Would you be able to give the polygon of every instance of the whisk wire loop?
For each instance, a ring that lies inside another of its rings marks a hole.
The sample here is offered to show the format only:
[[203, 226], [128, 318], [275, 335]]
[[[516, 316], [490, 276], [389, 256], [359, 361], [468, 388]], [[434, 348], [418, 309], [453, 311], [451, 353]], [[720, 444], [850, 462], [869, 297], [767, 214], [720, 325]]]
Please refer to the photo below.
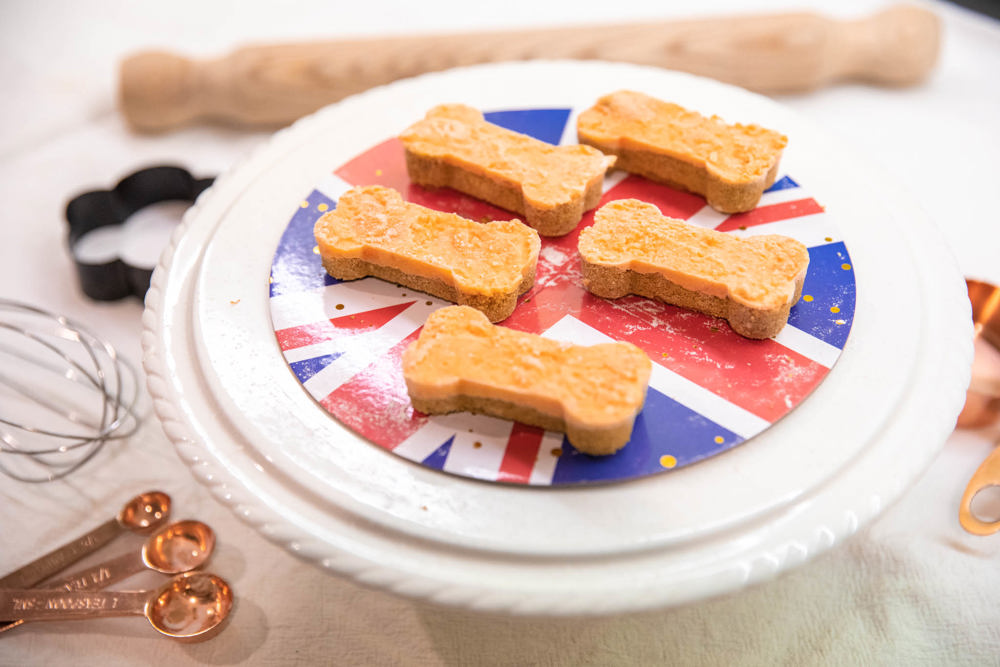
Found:
[[0, 298], [0, 472], [23, 482], [45, 482], [63, 478], [91, 460], [108, 441], [124, 439], [134, 434], [140, 422], [135, 408], [139, 395], [138, 376], [133, 366], [120, 356], [112, 345], [66, 317], [29, 304]]

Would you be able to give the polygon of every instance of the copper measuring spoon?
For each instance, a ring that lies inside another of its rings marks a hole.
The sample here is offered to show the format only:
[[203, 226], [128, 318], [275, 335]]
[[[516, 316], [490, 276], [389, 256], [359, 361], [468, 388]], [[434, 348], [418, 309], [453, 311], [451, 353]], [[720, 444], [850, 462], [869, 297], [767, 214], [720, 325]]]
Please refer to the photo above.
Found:
[[[976, 347], [971, 381], [965, 406], [958, 420], [958, 427], [973, 428], [989, 426], [1000, 418], [1000, 287], [974, 280], [966, 280], [973, 313], [975, 343]], [[992, 486], [1000, 486], [1000, 448], [993, 451], [980, 466], [969, 481], [960, 504], [959, 519], [963, 528], [972, 534], [984, 536], [1000, 531], [1000, 520], [984, 521], [974, 514], [971, 507], [974, 497], [981, 491]]]
[[[175, 575], [198, 568], [210, 558], [215, 546], [215, 534], [208, 525], [199, 521], [187, 520], [168, 524], [149, 537], [139, 552], [130, 552], [57, 581], [44, 584], [44, 590], [58, 589], [69, 592], [100, 589], [147, 569], [166, 574]], [[24, 619], [13, 621], [6, 621], [0, 624], [0, 632], [6, 631], [23, 623]]]
[[233, 594], [228, 582], [215, 575], [202, 572], [189, 572], [175, 577], [153, 591], [110, 592], [106, 591], [88, 592], [32, 589], [22, 590], [0, 590], [0, 618], [20, 618], [28, 621], [88, 619], [117, 616], [144, 615], [155, 630], [168, 637], [186, 639], [197, 638], [204, 639], [227, 618], [233, 607]]
[[126, 531], [144, 534], [156, 529], [165, 523], [169, 515], [171, 503], [170, 495], [159, 491], [150, 491], [136, 496], [126, 503], [115, 518], [108, 521], [86, 534], [62, 546], [0, 579], [0, 588], [16, 589], [28, 588], [61, 571], [73, 563], [97, 550]]

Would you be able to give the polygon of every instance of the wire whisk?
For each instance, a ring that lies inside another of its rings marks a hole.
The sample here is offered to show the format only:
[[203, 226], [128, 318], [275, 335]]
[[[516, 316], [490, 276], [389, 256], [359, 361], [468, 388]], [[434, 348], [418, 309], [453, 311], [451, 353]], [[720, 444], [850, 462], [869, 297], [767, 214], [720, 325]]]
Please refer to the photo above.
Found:
[[137, 430], [139, 423], [135, 410], [139, 390], [136, 371], [111, 345], [68, 318], [25, 303], [0, 298], [0, 472], [21, 482], [42, 483], [66, 477], [94, 458], [108, 441], [126, 438]]

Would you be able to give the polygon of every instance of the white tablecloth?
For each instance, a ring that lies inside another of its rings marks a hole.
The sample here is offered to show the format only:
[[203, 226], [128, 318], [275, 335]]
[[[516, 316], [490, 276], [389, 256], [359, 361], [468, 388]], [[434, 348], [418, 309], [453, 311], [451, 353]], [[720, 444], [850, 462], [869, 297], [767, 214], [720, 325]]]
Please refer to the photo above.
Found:
[[[433, 607], [356, 585], [306, 564], [258, 535], [199, 485], [177, 457], [151, 412], [138, 435], [107, 447], [94, 461], [62, 482], [30, 486], [0, 476], [0, 573], [5, 573], [109, 517], [135, 492], [157, 487], [172, 494], [176, 518], [201, 518], [213, 526], [220, 542], [210, 568], [231, 581], [238, 595], [237, 613], [223, 633], [204, 644], [182, 644], [158, 637], [140, 618], [28, 625], [0, 637], [0, 664], [721, 664], [1000, 664], [1000, 535], [978, 538], [963, 531], [957, 521], [958, 502], [970, 476], [1000, 438], [1000, 425], [953, 433], [934, 462], [902, 500], [842, 545], [767, 583], [728, 596], [679, 608], [604, 618], [563, 619], [511, 618]], [[243, 43], [367, 35], [686, 17], [694, 10], [651, 2], [577, 3], [571, 13], [529, 0], [491, 4], [451, 2], [336, 3], [316, 1], [278, 3], [7, 0], [0, 9], [0, 296], [25, 300], [85, 322], [138, 365], [141, 304], [137, 299], [106, 303], [91, 302], [80, 292], [66, 244], [64, 205], [84, 189], [106, 188], [137, 168], [160, 163], [182, 164], [198, 175], [218, 174], [268, 137], [268, 133], [200, 126], [158, 135], [132, 134], [115, 108], [117, 60], [133, 51], [157, 46], [196, 56], [220, 55]], [[778, 99], [825, 126], [897, 178], [940, 227], [965, 275], [1000, 283], [997, 162], [1000, 139], [1000, 23], [946, 3], [929, 3], [944, 21], [944, 40], [938, 68], [924, 85], [902, 90], [847, 84]], [[855, 17], [882, 8], [883, 2], [857, 0], [826, 9], [827, 3], [760, 1], [753, 6], [719, 0], [703, 4], [698, 15], [808, 8]], [[150, 573], [126, 582], [130, 588], [146, 587], [160, 580]], [[139, 537], [118, 540], [108, 554], [138, 547]]]

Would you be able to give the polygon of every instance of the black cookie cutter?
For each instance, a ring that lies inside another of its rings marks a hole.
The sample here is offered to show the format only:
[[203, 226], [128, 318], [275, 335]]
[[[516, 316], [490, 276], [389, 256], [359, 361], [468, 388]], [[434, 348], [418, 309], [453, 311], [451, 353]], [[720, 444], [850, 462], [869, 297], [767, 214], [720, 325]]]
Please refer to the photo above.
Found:
[[75, 249], [80, 239], [88, 233], [101, 227], [124, 224], [127, 219], [141, 209], [155, 203], [170, 201], [194, 202], [201, 193], [213, 183], [213, 177], [197, 179], [183, 167], [163, 165], [142, 169], [122, 179], [111, 190], [94, 190], [78, 195], [68, 202], [65, 215], [69, 226], [68, 245], [76, 267], [81, 288], [88, 297], [97, 300], [115, 300], [134, 295], [142, 299], [147, 291], [153, 268], [130, 265], [119, 257], [105, 263], [91, 263], [78, 259]]

